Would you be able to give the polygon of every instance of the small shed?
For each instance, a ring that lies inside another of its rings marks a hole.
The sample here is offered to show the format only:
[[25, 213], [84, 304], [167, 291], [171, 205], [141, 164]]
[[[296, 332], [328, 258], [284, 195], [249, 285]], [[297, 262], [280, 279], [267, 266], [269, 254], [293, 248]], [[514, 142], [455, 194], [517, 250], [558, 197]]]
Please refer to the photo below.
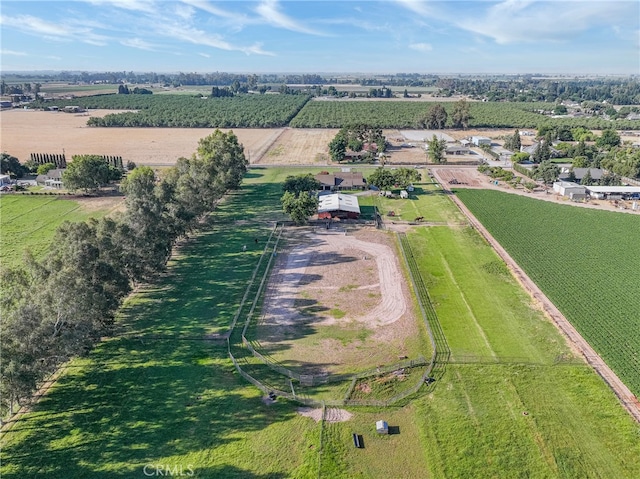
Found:
[[491, 139], [486, 137], [478, 136], [472, 136], [471, 139], [471, 143], [477, 146], [486, 145], [491, 145]]
[[376, 429], [377, 433], [382, 434], [388, 434], [389, 432], [388, 424], [386, 421], [380, 420], [376, 422]]
[[407, 191], [405, 190], [401, 190], [400, 193], [400, 197], [403, 199], [407, 199], [409, 196]]

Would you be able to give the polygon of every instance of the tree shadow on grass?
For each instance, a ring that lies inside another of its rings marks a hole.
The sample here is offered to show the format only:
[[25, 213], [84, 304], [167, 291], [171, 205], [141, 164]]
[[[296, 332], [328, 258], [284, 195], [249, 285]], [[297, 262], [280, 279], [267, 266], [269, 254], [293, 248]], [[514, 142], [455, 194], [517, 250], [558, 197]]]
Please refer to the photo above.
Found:
[[[205, 344], [194, 345], [158, 343], [144, 345], [128, 340], [118, 340], [102, 346], [92, 354], [91, 365], [83, 370], [65, 375], [35, 408], [32, 414], [18, 423], [9, 431], [8, 436], [22, 435], [22, 441], [5, 444], [3, 448], [3, 462], [8, 468], [3, 477], [21, 478], [37, 476], [63, 478], [90, 477], [143, 477], [142, 470], [145, 464], [163, 463], [165, 458], [191, 454], [220, 447], [241, 440], [243, 434], [261, 430], [276, 421], [287, 421], [295, 414], [287, 403], [266, 405], [260, 400], [260, 394], [244, 383], [236, 374], [223, 348], [217, 349]], [[210, 475], [217, 471], [234, 471], [236, 466], [227, 465], [199, 471], [197, 477], [285, 477], [281, 475], [252, 476], [250, 472], [237, 469], [237, 476]], [[119, 360], [114, 358], [113, 349], [121, 352]], [[126, 464], [124, 471], [118, 470], [117, 464]]]

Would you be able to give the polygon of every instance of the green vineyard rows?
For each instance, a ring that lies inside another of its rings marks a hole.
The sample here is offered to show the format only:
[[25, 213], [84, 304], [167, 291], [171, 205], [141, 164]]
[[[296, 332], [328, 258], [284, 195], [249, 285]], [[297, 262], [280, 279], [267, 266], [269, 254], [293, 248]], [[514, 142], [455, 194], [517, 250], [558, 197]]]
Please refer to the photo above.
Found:
[[640, 397], [640, 284], [638, 277], [640, 270], [640, 217], [635, 215], [588, 209], [542, 201], [502, 192], [485, 190], [460, 190], [455, 193], [573, 325], [636, 395]]

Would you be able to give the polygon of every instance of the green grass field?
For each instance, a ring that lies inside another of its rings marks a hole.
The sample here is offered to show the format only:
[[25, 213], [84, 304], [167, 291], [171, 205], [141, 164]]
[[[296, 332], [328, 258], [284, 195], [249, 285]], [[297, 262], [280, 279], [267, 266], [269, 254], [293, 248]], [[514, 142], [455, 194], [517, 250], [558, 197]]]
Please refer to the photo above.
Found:
[[[208, 333], [223, 330], [231, 321], [260, 252], [253, 239], [263, 240], [271, 229], [271, 220], [281, 218], [279, 207], [280, 183], [289, 172], [283, 169], [252, 169], [241, 191], [229, 196], [213, 216], [213, 228], [186, 245], [171, 263], [167, 275], [130, 298], [119, 317], [118, 335], [99, 344], [88, 356], [71, 362], [51, 392], [1, 440], [2, 478], [145, 478], [145, 465], [179, 468], [201, 478], [437, 478], [640, 478], [640, 430], [601, 379], [585, 365], [574, 360], [557, 361], [571, 356], [559, 333], [537, 311], [490, 247], [468, 226], [422, 227], [407, 234], [451, 349], [451, 361], [436, 382], [399, 407], [353, 409], [351, 421], [322, 426], [295, 413], [296, 404], [281, 400], [266, 406], [259, 391], [237, 375], [227, 355], [225, 342], [204, 340]], [[385, 419], [397, 434], [379, 436], [373, 427], [378, 419]], [[363, 435], [365, 449], [353, 448], [351, 433]], [[451, 201], [438, 206], [456, 214]]]
[[80, 202], [73, 200], [59, 198], [54, 196], [1, 195], [0, 200], [0, 262], [1, 267], [10, 267], [18, 264], [22, 261], [23, 253], [27, 248], [37, 258], [41, 257], [46, 251], [58, 226], [65, 221], [83, 221], [91, 217], [101, 217], [108, 211], [89, 211], [83, 208]]
[[544, 292], [635, 394], [640, 396], [640, 284], [637, 280], [638, 272], [640, 217], [634, 215], [572, 207], [494, 191], [472, 190], [459, 190], [457, 194], [491, 233]]
[[[376, 206], [386, 221], [400, 220], [413, 222], [417, 217], [423, 217], [422, 221], [434, 223], [464, 223], [465, 219], [461, 212], [450, 207], [450, 201], [439, 185], [426, 182], [416, 184], [413, 192], [409, 193], [409, 198], [405, 199], [397, 198], [388, 198], [377, 195], [360, 197], [359, 201], [361, 206]], [[395, 193], [400, 194], [398, 189]], [[392, 217], [389, 212], [393, 212]]]

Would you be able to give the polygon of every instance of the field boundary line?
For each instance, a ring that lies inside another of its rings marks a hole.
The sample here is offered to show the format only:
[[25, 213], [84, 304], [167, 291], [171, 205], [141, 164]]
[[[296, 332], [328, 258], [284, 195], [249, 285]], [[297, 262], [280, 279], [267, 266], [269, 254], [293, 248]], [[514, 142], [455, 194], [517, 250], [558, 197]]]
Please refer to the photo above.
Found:
[[487, 241], [506, 264], [519, 284], [528, 292], [532, 299], [540, 304], [546, 316], [550, 318], [552, 322], [570, 344], [580, 352], [585, 360], [607, 384], [618, 398], [620, 402], [635, 420], [640, 424], [640, 401], [619, 378], [560, 311], [547, 297], [542, 291], [499, 243], [456, 195], [450, 194], [452, 200], [469, 220], [472, 227], [478, 231], [483, 238]]

